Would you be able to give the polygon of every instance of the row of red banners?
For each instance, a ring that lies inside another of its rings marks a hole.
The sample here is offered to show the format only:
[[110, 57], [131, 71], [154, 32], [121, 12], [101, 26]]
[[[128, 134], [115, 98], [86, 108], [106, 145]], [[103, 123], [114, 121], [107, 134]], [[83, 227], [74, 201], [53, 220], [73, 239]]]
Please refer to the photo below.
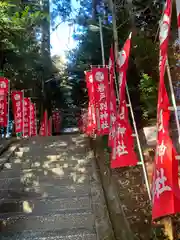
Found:
[[[34, 136], [37, 134], [36, 113], [36, 109], [35, 104], [31, 102], [30, 98], [24, 98], [24, 92], [22, 91], [12, 91], [11, 94], [12, 103], [14, 118], [15, 127], [15, 131], [17, 135], [20, 134], [24, 136], [24, 137], [29, 136]], [[8, 97], [9, 87], [9, 81], [8, 79], [4, 77], [0, 77], [0, 126], [3, 127], [7, 127], [8, 121], [8, 115], [9, 101]]]
[[[15, 130], [16, 134], [22, 134], [24, 137], [29, 136], [34, 136], [37, 134], [36, 113], [36, 109], [35, 104], [31, 102], [30, 98], [24, 98], [24, 92], [22, 91], [12, 91], [11, 93], [13, 112], [14, 116]], [[8, 97], [9, 87], [9, 80], [1, 76], [0, 81], [0, 126], [3, 127], [7, 127], [8, 121], [8, 115], [9, 101]]]
[[[21, 91], [12, 91], [11, 94], [12, 104], [14, 117], [15, 131], [16, 134], [19, 135], [26, 137], [32, 136], [36, 136], [37, 134], [37, 129], [36, 108], [35, 103], [32, 103], [30, 98], [25, 98], [24, 96], [24, 92], [23, 90]], [[9, 101], [8, 97], [9, 89], [9, 81], [8, 79], [4, 77], [0, 77], [0, 126], [3, 127], [7, 127], [8, 121], [8, 115]], [[43, 136], [48, 136], [52, 135], [52, 124], [54, 125], [54, 129], [55, 133], [59, 133], [60, 132], [61, 122], [61, 117], [60, 112], [57, 108], [56, 110], [53, 110], [52, 117], [50, 117], [48, 121], [47, 119], [47, 111], [45, 111], [43, 121], [42, 119], [40, 130], [40, 135]]]
[[41, 124], [39, 134], [41, 136], [51, 136], [52, 134], [52, 129], [54, 125], [54, 131], [55, 133], [59, 133], [60, 132], [61, 122], [61, 117], [60, 110], [57, 109], [52, 111], [52, 117], [49, 117], [49, 119], [48, 119], [48, 115], [46, 110], [45, 110], [43, 118], [41, 122]]
[[24, 92], [22, 91], [12, 91], [11, 95], [12, 99], [12, 104], [14, 117], [15, 129], [16, 134], [22, 134], [22, 136], [27, 137], [32, 136], [36, 136], [37, 134], [37, 128], [36, 111], [36, 107], [34, 103], [32, 103], [30, 98], [25, 98], [24, 96]]
[[[133, 130], [129, 122], [128, 113], [128, 107], [126, 99], [126, 75], [129, 57], [131, 41], [131, 34], [129, 35], [120, 54], [119, 60], [116, 64], [116, 69], [119, 76], [119, 93], [118, 106], [116, 103], [116, 97], [114, 89], [115, 67], [115, 63], [113, 54], [113, 50], [111, 47], [109, 62], [109, 67], [99, 68], [94, 67], [89, 71], [86, 72], [86, 80], [89, 98], [88, 111], [83, 110], [79, 124], [82, 131], [89, 135], [95, 134], [100, 135], [109, 135], [108, 145], [112, 148], [111, 161], [111, 168], [116, 168], [128, 166], [135, 166], [138, 162], [138, 157], [134, 149], [134, 137]], [[180, 191], [178, 183], [178, 162], [176, 159], [176, 152], [169, 134], [169, 120], [170, 116], [169, 107], [169, 100], [164, 81], [164, 76], [166, 67], [167, 57], [168, 42], [170, 27], [172, 7], [172, 3], [171, 0], [166, 0], [166, 3], [160, 27], [160, 32], [159, 36], [160, 44], [159, 75], [160, 77], [158, 95], [157, 117], [158, 129], [157, 142], [154, 166], [154, 170], [152, 186], [152, 216], [153, 220], [167, 215], [174, 214], [180, 211]]]

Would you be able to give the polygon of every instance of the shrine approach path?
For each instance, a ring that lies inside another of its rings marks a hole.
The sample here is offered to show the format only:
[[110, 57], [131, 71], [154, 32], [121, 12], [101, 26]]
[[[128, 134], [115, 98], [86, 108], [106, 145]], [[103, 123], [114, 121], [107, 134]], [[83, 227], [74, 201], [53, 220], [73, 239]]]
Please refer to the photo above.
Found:
[[91, 177], [92, 173], [91, 162], [86, 145], [86, 141], [81, 134], [68, 135], [45, 137], [37, 137], [24, 141], [21, 146], [4, 166], [0, 173], [0, 222], [0, 240], [28, 240], [32, 239], [37, 240], [96, 240], [95, 221], [92, 207], [91, 196]]

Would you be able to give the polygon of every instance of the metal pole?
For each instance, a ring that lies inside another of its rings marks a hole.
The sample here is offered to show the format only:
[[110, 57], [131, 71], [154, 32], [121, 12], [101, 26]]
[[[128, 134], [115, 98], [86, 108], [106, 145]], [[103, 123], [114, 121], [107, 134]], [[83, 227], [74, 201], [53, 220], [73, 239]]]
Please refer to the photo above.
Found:
[[101, 49], [102, 57], [102, 62], [103, 66], [105, 66], [105, 62], [104, 47], [103, 36], [102, 27], [102, 23], [100, 15], [99, 17], [99, 22], [100, 36]]
[[145, 181], [146, 186], [149, 198], [150, 201], [152, 197], [151, 196], [150, 186], [149, 184], [148, 177], [145, 165], [143, 154], [141, 146], [139, 137], [137, 129], [135, 120], [133, 111], [132, 106], [131, 100], [130, 97], [128, 87], [126, 83], [126, 88], [127, 96], [129, 104], [131, 114], [133, 123], [133, 125], [136, 137], [138, 147], [139, 151], [140, 158], [142, 165]]
[[171, 94], [172, 102], [174, 110], [175, 118], [176, 123], [178, 132], [178, 139], [180, 145], [180, 125], [178, 115], [177, 107], [175, 97], [172, 83], [172, 79], [169, 65], [168, 60], [167, 60], [166, 64], [166, 68], [168, 77], [169, 83]]

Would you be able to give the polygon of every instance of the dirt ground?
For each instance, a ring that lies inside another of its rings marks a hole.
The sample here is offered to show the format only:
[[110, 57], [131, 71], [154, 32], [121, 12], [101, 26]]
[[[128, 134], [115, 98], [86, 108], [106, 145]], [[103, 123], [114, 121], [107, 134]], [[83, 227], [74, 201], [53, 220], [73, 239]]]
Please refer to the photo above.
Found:
[[[132, 231], [135, 238], [134, 239], [146, 240], [155, 239], [166, 239], [160, 226], [157, 227], [158, 224], [152, 224], [151, 213], [151, 205], [148, 196], [145, 184], [141, 165], [134, 167], [129, 167], [117, 169], [110, 171], [112, 176], [110, 176], [117, 185], [117, 189], [124, 213]], [[144, 154], [145, 160], [148, 176], [150, 183], [152, 177], [153, 169], [154, 149], [152, 148], [144, 147]], [[104, 153], [101, 152], [100, 155], [101, 163], [104, 159], [104, 163], [108, 169], [110, 169], [109, 154], [110, 156], [110, 149], [106, 147], [107, 145], [107, 139], [104, 137], [103, 142]], [[101, 145], [99, 148], [103, 147]]]

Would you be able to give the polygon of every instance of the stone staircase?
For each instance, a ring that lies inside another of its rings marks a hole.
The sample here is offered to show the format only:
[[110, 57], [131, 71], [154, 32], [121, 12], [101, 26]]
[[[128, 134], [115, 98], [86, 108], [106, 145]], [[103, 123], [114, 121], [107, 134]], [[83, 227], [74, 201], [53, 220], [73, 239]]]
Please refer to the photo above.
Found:
[[[19, 148], [9, 162], [5, 163], [4, 167], [0, 173], [0, 240], [28, 240], [32, 239], [39, 240], [96, 240], [95, 220], [92, 208], [91, 191], [91, 165], [85, 155], [83, 143], [71, 142], [64, 140], [64, 144], [56, 137], [38, 138], [33, 141], [27, 141], [22, 148]], [[77, 144], [80, 150], [76, 151]]]

